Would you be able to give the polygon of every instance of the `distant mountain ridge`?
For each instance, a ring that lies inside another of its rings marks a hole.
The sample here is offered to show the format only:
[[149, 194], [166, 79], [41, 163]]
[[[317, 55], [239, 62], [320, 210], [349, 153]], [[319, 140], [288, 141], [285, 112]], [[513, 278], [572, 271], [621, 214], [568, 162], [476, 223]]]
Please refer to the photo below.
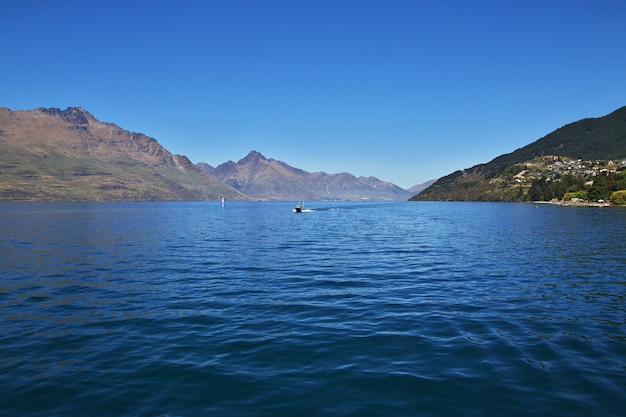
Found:
[[373, 178], [357, 178], [347, 173], [338, 174], [310, 173], [290, 166], [283, 162], [266, 158], [255, 150], [237, 163], [230, 161], [214, 168], [202, 163], [195, 165], [185, 156], [172, 154], [155, 139], [140, 133], [130, 132], [112, 123], [101, 122], [82, 107], [70, 107], [65, 110], [46, 108], [13, 111], [7, 108], [0, 108], [0, 201], [138, 201], [161, 200], [217, 200], [223, 197], [229, 200], [369, 199], [384, 200], [405, 200], [412, 194], [393, 184]]
[[251, 151], [248, 155], [237, 162], [229, 161], [214, 168], [204, 163], [196, 164], [199, 168], [208, 175], [225, 183], [253, 199], [266, 200], [298, 200], [302, 199], [311, 200], [330, 199], [353, 200], [371, 199], [376, 200], [405, 200], [413, 194], [389, 182], [382, 181], [374, 177], [356, 177], [349, 173], [331, 174], [320, 172], [311, 173], [291, 166], [281, 161], [265, 157], [257, 151]]
[[434, 179], [421, 184], [418, 184], [411, 187], [407, 190], [412, 194], [410, 195], [415, 195], [420, 193], [424, 190], [431, 186], [431, 185], [437, 181], [438, 180]]
[[566, 125], [538, 140], [513, 152], [499, 156], [489, 162], [454, 172], [440, 179], [419, 194], [414, 196], [409, 200], [456, 200], [479, 201], [505, 201], [524, 197], [520, 194], [517, 198], [510, 193], [514, 187], [506, 187], [507, 178], [505, 174], [511, 174], [518, 164], [522, 164], [543, 156], [551, 155], [584, 160], [605, 160], [626, 158], [626, 105], [603, 117], [583, 119]]

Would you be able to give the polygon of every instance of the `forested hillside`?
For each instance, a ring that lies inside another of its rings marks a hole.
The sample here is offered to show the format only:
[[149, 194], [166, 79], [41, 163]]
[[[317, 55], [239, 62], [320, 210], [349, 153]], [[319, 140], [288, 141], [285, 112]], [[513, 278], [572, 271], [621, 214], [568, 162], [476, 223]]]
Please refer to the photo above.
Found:
[[[626, 164], [626, 107], [622, 107], [607, 116], [580, 120], [562, 127], [533, 143], [508, 154], [502, 155], [485, 164], [477, 165], [471, 168], [455, 172], [441, 179], [418, 195], [414, 196], [410, 200], [511, 201], [520, 201], [562, 199], [567, 197], [566, 193], [582, 191], [587, 192], [586, 198], [593, 199], [611, 199], [613, 192], [622, 190], [622, 173]], [[602, 182], [607, 184], [606, 190], [597, 193], [592, 187], [598, 187]]]

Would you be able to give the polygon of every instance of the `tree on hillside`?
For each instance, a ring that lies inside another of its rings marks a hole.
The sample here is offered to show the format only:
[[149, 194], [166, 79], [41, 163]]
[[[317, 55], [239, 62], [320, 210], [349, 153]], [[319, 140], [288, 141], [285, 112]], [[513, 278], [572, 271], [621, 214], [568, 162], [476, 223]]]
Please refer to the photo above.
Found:
[[588, 192], [588, 200], [592, 201], [605, 200], [609, 200], [611, 195], [609, 188], [607, 185], [607, 178], [603, 176], [599, 176], [594, 179], [593, 184], [590, 188]]
[[611, 198], [612, 203], [619, 205], [626, 205], [626, 190], [619, 190], [612, 193]]

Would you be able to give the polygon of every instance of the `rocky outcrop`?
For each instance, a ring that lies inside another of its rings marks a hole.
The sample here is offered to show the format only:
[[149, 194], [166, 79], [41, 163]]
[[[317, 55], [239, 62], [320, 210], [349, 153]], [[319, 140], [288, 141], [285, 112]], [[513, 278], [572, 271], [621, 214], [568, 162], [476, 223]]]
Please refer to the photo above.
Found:
[[65, 110], [61, 110], [57, 108], [42, 108], [36, 109], [43, 113], [52, 115], [65, 122], [77, 125], [85, 125], [92, 121], [96, 121], [96, 119], [86, 110], [80, 107], [70, 107]]

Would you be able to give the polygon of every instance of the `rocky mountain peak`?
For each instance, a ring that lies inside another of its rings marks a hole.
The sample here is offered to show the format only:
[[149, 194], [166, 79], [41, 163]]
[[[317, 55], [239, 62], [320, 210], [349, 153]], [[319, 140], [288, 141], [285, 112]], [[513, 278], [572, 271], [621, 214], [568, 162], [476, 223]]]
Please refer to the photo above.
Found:
[[91, 121], [97, 121], [92, 114], [83, 108], [79, 107], [69, 107], [65, 110], [61, 110], [57, 108], [42, 108], [38, 109], [44, 113], [52, 115], [66, 122], [73, 124], [79, 125], [83, 125], [87, 124]]
[[267, 160], [262, 154], [255, 150], [253, 150], [245, 157], [237, 162], [237, 164], [241, 164], [240, 165], [254, 162], [263, 161]]
[[200, 163], [195, 164], [198, 169], [202, 172], [206, 174], [211, 174], [215, 168], [210, 165], [204, 162], [200, 162]]

